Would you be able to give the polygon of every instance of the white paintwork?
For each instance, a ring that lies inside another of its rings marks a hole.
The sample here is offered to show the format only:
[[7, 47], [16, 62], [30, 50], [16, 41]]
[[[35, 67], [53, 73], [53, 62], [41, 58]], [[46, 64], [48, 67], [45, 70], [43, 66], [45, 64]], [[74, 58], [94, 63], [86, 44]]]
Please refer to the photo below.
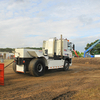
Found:
[[64, 64], [64, 60], [50, 60], [46, 61], [48, 62], [48, 69], [54, 69], [59, 68], [63, 68]]
[[54, 45], [55, 39], [53, 38], [54, 39], [49, 39], [48, 44], [48, 56], [53, 57], [54, 55]]
[[69, 56], [67, 57], [72, 58], [72, 53], [69, 51], [63, 51], [63, 55], [65, 56]]
[[95, 55], [95, 57], [100, 57], [100, 55]]
[[69, 56], [67, 57], [72, 58], [72, 51], [71, 52], [70, 48], [72, 49], [72, 47], [70, 47], [69, 49], [68, 44], [69, 42], [67, 40], [63, 40], [63, 56]]
[[[64, 60], [63, 59], [61, 60], [49, 60], [51, 59], [47, 60], [48, 64], [48, 69], [52, 69], [63, 68], [64, 66]], [[24, 65], [16, 65], [16, 70], [17, 72], [21, 72], [24, 73]], [[70, 66], [72, 65], [71, 63]]]
[[[45, 52], [45, 50], [48, 50], [48, 55], [49, 57], [53, 57], [54, 55], [54, 51], [58, 57], [59, 56], [61, 55], [61, 40], [57, 40], [56, 38], [53, 38], [46, 41], [43, 41], [43, 50], [42, 48], [44, 55], [46, 55]], [[67, 57], [72, 58], [72, 51], [69, 49], [73, 49], [72, 48], [71, 44], [69, 48], [68, 45], [69, 44], [70, 44], [68, 40], [67, 39], [63, 39], [62, 42], [62, 52], [63, 56], [69, 56]]]
[[[56, 55], [61, 55], [61, 40], [57, 40], [56, 43]], [[63, 39], [62, 41], [62, 54], [63, 52]]]
[[49, 58], [48, 56], [44, 56], [44, 57], [47, 61]]
[[15, 57], [26, 58], [32, 58], [32, 56], [27, 52], [30, 51], [35, 51], [35, 52], [38, 57], [42, 57], [43, 55], [43, 54], [42, 50], [38, 50], [30, 49], [15, 49]]
[[[63, 68], [64, 66], [64, 60], [63, 59], [61, 60], [52, 60], [47, 58], [48, 60], [47, 59], [48, 65], [48, 69], [52, 69]], [[24, 65], [17, 65], [16, 67], [16, 71], [21, 72], [25, 73], [24, 72]], [[70, 67], [72, 64], [71, 62]]]
[[17, 72], [21, 72], [24, 73], [24, 65], [16, 65], [16, 70]]
[[[50, 69], [63, 68], [64, 64], [64, 60], [63, 59], [61, 60], [48, 59], [48, 57], [49, 56], [49, 57], [53, 57], [55, 52], [57, 56], [60, 56], [61, 54], [61, 40], [58, 40], [55, 38], [51, 39], [47, 40], [49, 41], [43, 41], [43, 51], [41, 50], [27, 49], [15, 49], [15, 57], [26, 58], [40, 57], [44, 57], [46, 59], [44, 60], [46, 63], [46, 67], [47, 65], [49, 70]], [[68, 56], [66, 57], [72, 58], [72, 51], [69, 49], [72, 49], [71, 45], [69, 48], [68, 44], [69, 46], [69, 41], [67, 39], [63, 39], [62, 42], [62, 52], [63, 56]], [[17, 69], [18, 71], [22, 71], [24, 70], [24, 66], [23, 68], [24, 65], [20, 66], [17, 65]], [[48, 56], [47, 56], [43, 56], [46, 55], [47, 55], [47, 54], [45, 54], [45, 51], [46, 49], [48, 52], [48, 54]], [[44, 54], [45, 55], [43, 55], [43, 52]]]

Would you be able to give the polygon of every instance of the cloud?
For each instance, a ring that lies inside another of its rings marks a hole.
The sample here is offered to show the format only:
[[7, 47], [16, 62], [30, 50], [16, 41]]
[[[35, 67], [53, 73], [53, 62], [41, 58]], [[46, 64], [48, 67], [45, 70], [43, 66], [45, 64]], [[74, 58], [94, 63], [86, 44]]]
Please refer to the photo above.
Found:
[[67, 38], [71, 41], [76, 44], [76, 49], [80, 51], [84, 51], [84, 49], [85, 45], [89, 42], [95, 41], [98, 38], [100, 38], [100, 13], [99, 8], [100, 10], [100, 1], [98, 0], [83, 0], [77, 0], [75, 1], [65, 0], [20, 0], [2, 0], [4, 1], [0, 1], [0, 39], [2, 42], [0, 43], [0, 47], [15, 47], [34, 46], [41, 47], [42, 45], [42, 41], [45, 40], [50, 39], [48, 38], [55, 37], [60, 38], [61, 33], [63, 36], [63, 38]]
[[93, 20], [92, 18], [87, 16], [81, 15], [80, 17], [79, 15], [79, 20], [84, 24], [90, 24], [94, 21]]

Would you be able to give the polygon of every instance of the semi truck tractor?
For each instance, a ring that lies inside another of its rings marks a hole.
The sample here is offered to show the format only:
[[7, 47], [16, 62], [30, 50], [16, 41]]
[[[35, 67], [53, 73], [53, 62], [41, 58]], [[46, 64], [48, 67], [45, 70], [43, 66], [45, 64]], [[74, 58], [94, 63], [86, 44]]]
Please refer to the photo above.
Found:
[[43, 43], [42, 50], [28, 49], [23, 49], [25, 48], [19, 49], [15, 49], [15, 59], [13, 64], [13, 68], [14, 72], [19, 73], [26, 73], [28, 71], [30, 75], [33, 75], [39, 77], [37, 76], [42, 76], [45, 72], [45, 70], [50, 69], [56, 69], [61, 68], [65, 71], [67, 71], [72, 64], [72, 52], [74, 48], [74, 44], [73, 44], [66, 39], [62, 39], [62, 34], [60, 39], [54, 38], [50, 38], [49, 40], [45, 41], [43, 41]]

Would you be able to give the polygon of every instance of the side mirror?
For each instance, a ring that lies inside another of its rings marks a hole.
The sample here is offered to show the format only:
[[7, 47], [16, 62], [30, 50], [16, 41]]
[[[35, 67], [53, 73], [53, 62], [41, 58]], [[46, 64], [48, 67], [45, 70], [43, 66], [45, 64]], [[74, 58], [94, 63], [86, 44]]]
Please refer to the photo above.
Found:
[[73, 43], [73, 50], [75, 50], [75, 45]]

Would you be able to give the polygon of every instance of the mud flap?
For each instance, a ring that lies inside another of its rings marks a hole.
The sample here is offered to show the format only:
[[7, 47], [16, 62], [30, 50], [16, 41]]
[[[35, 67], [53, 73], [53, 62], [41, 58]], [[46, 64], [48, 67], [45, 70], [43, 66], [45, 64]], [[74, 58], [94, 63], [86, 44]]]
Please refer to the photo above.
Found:
[[16, 72], [19, 72], [24, 73], [25, 72], [24, 69], [24, 65], [16, 65]]

